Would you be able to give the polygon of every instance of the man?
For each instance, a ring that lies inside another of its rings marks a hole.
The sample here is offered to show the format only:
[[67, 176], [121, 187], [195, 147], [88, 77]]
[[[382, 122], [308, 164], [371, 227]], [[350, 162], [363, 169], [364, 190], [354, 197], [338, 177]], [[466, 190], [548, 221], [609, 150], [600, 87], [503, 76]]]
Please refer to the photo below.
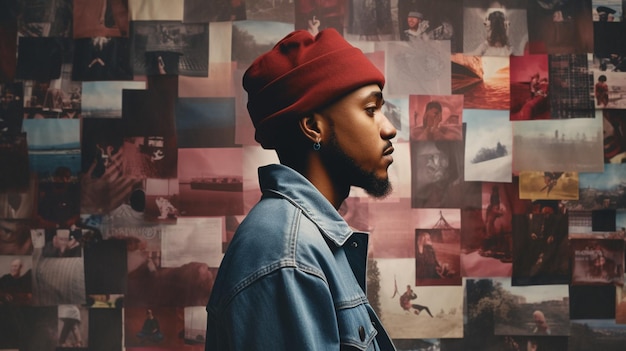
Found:
[[9, 273], [0, 277], [0, 305], [7, 303], [20, 303], [28, 301], [32, 290], [31, 275], [31, 270], [29, 269], [26, 273], [22, 275], [23, 264], [21, 259], [17, 258], [11, 261]]
[[552, 333], [551, 332], [544, 315], [542, 311], [537, 310], [533, 312], [533, 318], [535, 325], [534, 329], [533, 330], [533, 334], [542, 335], [549, 335]]
[[393, 161], [391, 140], [397, 131], [382, 112], [384, 76], [361, 51], [347, 43], [337, 31], [327, 28], [314, 37], [307, 31], [295, 31], [284, 38], [271, 50], [257, 58], [244, 74], [243, 85], [248, 94], [248, 110], [256, 129], [255, 138], [265, 149], [275, 149], [281, 164], [259, 168], [259, 179], [263, 195], [239, 226], [222, 261], [207, 308], [208, 313], [206, 350], [337, 350], [347, 348], [367, 350], [396, 350], [366, 298], [365, 283], [367, 252], [367, 234], [353, 231], [337, 211], [353, 186], [361, 187], [373, 196], [382, 197], [391, 191], [387, 169]]
[[160, 326], [158, 320], [155, 318], [151, 309], [146, 309], [146, 318], [144, 322], [141, 330], [135, 335], [139, 338], [141, 342], [149, 341], [157, 343], [162, 341], [164, 338], [164, 336], [160, 330]]
[[411, 300], [417, 299], [417, 296], [412, 289], [410, 285], [407, 285], [407, 289], [400, 297], [400, 304], [403, 309], [408, 312], [413, 309], [414, 314], [419, 315], [422, 310], [426, 310], [432, 319], [434, 317], [427, 306], [416, 304], [411, 304]]
[[429, 39], [428, 28], [429, 30], [429, 21], [425, 20], [423, 14], [419, 12], [415, 11], [410, 11], [407, 16], [407, 21], [408, 29], [404, 30], [403, 40], [408, 41], [416, 40], [420, 39], [425, 40]]

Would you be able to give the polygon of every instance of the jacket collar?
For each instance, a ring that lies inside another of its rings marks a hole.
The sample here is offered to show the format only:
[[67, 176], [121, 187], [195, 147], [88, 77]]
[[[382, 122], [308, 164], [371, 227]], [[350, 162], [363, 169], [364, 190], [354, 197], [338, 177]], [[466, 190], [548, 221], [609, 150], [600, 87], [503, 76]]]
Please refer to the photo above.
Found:
[[258, 168], [259, 182], [264, 196], [275, 194], [288, 200], [301, 210], [310, 220], [314, 222], [324, 236], [338, 246], [343, 246], [346, 242], [353, 232], [349, 226], [333, 206], [314, 186], [311, 182], [302, 175], [294, 170], [284, 165], [273, 164]]

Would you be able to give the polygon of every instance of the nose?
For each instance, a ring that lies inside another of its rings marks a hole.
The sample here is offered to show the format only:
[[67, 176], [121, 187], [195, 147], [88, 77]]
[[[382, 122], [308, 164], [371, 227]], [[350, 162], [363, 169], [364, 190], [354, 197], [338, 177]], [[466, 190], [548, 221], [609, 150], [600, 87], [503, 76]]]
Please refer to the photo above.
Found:
[[382, 118], [380, 124], [381, 122], [380, 131], [381, 137], [386, 140], [388, 140], [392, 139], [396, 136], [397, 132], [397, 130], [387, 117], [383, 114], [381, 114]]

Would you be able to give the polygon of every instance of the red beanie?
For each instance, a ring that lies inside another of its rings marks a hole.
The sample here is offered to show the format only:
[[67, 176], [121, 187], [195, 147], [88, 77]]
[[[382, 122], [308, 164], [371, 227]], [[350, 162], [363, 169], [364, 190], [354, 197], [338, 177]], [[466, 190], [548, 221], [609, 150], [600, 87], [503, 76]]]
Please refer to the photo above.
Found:
[[363, 86], [370, 84], [378, 84], [382, 89], [385, 81], [384, 76], [362, 52], [350, 44], [334, 29], [325, 29], [314, 37], [308, 31], [302, 30], [292, 32], [276, 44], [273, 49], [257, 58], [243, 75], [243, 86], [248, 94], [248, 110], [256, 130], [255, 139], [266, 149], [274, 148], [277, 136], [273, 131], [274, 123], [288, 119], [301, 117], [322, 107]]

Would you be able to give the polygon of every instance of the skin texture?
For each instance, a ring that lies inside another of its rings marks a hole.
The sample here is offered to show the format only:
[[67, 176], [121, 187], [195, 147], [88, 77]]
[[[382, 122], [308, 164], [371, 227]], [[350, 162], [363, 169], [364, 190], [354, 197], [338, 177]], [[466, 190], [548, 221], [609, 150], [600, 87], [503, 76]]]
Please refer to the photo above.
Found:
[[391, 154], [394, 150], [391, 141], [396, 135], [396, 129], [382, 112], [384, 101], [379, 85], [372, 84], [360, 88], [321, 110], [301, 120], [300, 127], [311, 143], [320, 142], [322, 148], [318, 151], [310, 150], [305, 168], [302, 172], [337, 209], [349, 194], [350, 186], [361, 187], [373, 196], [384, 197], [391, 189], [388, 179], [388, 167], [393, 161]]

